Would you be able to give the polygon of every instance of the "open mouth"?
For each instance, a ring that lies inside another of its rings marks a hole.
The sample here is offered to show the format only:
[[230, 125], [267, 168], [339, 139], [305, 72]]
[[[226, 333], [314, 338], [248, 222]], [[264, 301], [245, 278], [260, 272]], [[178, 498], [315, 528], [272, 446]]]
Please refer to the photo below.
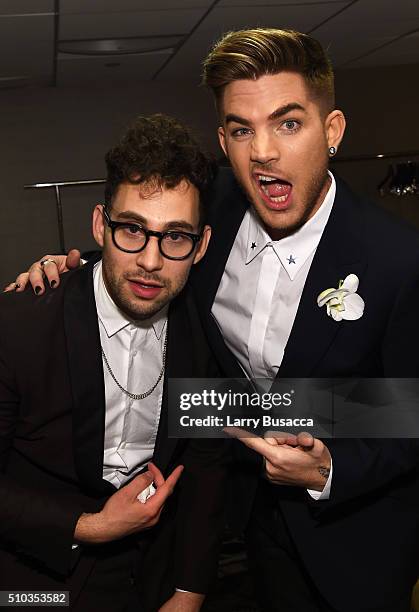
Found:
[[277, 210], [282, 210], [288, 207], [290, 204], [292, 189], [292, 184], [280, 178], [262, 174], [254, 174], [254, 179], [263, 198], [270, 208]]

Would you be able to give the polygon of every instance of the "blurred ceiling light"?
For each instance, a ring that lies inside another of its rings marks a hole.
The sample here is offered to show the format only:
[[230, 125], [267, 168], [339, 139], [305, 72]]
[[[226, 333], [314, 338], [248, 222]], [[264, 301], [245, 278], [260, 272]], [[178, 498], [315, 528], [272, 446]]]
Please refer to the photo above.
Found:
[[102, 56], [111, 55], [145, 54], [166, 51], [172, 51], [183, 39], [185, 35], [174, 35], [170, 36], [164, 36], [111, 39], [89, 40], [63, 40], [58, 42], [58, 51], [63, 54], [86, 55]]

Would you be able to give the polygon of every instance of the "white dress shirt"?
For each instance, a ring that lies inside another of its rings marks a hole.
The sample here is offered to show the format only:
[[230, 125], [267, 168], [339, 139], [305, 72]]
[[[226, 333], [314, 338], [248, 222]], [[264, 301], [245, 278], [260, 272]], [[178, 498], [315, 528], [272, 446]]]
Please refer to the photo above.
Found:
[[[249, 379], [259, 378], [274, 379], [280, 367], [312, 261], [334, 204], [336, 185], [333, 175], [329, 173], [331, 184], [323, 202], [314, 215], [295, 233], [275, 242], [271, 239], [252, 207], [245, 214], [229, 256], [213, 305], [212, 312], [227, 345], [237, 359]], [[332, 470], [322, 493], [309, 491], [314, 499], [327, 499], [330, 493]]]
[[[101, 344], [110, 366], [119, 384], [131, 393], [140, 394], [151, 388], [157, 380], [162, 367], [163, 352], [167, 322], [167, 307], [149, 319], [142, 321], [128, 319], [114, 303], [105, 286], [102, 273], [102, 262], [98, 262], [94, 269], [94, 289], [99, 325]], [[153, 392], [145, 399], [135, 400], [126, 395], [114, 382], [104, 362], [103, 364], [106, 403], [103, 471], [103, 477], [118, 488], [140, 471], [152, 458], [159, 423], [163, 390], [163, 377]]]
[[[163, 355], [167, 326], [168, 305], [152, 317], [142, 321], [128, 319], [116, 305], [108, 293], [103, 278], [101, 260], [93, 269], [94, 290], [99, 326], [101, 345], [116, 379], [125, 389], [134, 394], [140, 394], [149, 390], [157, 381], [163, 365]], [[164, 375], [150, 395], [142, 400], [134, 400], [124, 393], [116, 384], [103, 362], [106, 408], [103, 471], [103, 477], [118, 488], [140, 471], [152, 459], [160, 418]], [[181, 592], [188, 592], [177, 588]]]

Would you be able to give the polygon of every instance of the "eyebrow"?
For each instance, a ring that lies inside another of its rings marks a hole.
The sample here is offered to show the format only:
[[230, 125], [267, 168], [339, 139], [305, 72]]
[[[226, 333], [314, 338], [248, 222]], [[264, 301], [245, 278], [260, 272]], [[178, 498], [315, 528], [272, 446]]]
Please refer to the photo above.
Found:
[[[117, 219], [122, 221], [126, 220], [128, 221], [137, 222], [147, 228], [148, 224], [147, 219], [137, 213], [128, 210], [119, 213], [115, 212]], [[194, 234], [195, 230], [194, 227], [188, 222], [184, 220], [172, 220], [165, 224], [165, 231], [170, 230], [175, 230], [175, 229], [188, 231]]]
[[[298, 110], [306, 113], [306, 109], [298, 103], [294, 102], [295, 103], [290, 103], [278, 108], [269, 115], [268, 120], [272, 121], [277, 119], [287, 114], [292, 111]], [[225, 120], [226, 124], [233, 122], [248, 126], [251, 126], [251, 121], [238, 115], [232, 113], [226, 114]]]
[[298, 110], [304, 112], [306, 112], [306, 110], [303, 106], [298, 103], [293, 102], [295, 103], [290, 103], [283, 106], [277, 109], [272, 113], [269, 115], [268, 119], [270, 120], [274, 120], [279, 118], [287, 114], [292, 111]]

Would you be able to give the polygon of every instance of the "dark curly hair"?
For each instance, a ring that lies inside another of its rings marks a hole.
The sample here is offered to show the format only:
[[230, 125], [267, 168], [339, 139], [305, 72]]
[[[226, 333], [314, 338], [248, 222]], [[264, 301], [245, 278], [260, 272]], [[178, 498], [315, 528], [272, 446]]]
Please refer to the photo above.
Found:
[[155, 114], [148, 116], [138, 116], [123, 135], [119, 143], [106, 154], [107, 178], [105, 189], [105, 203], [109, 208], [120, 184], [126, 182], [134, 184], [151, 183], [156, 189], [176, 187], [182, 180], [187, 180], [197, 188], [200, 194], [200, 225], [204, 223], [204, 206], [207, 190], [215, 174], [215, 162], [202, 152], [188, 129], [172, 117], [161, 114]]

